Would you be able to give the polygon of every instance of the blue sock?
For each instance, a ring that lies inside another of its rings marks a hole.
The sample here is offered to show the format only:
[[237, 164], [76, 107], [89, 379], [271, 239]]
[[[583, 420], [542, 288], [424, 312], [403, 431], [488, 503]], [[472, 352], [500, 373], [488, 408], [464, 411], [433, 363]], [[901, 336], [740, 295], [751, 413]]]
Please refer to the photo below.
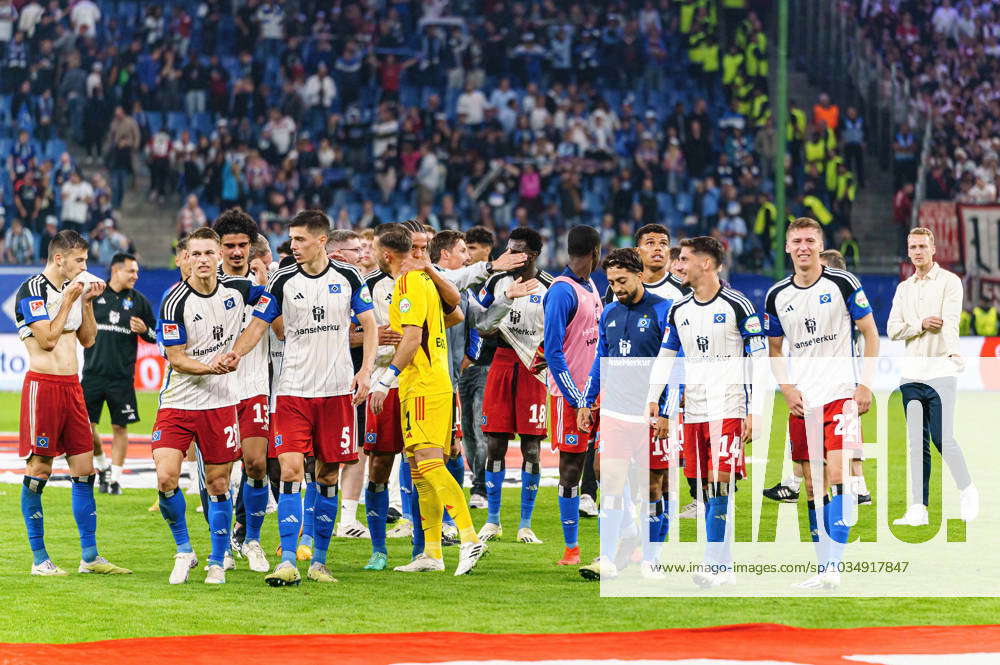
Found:
[[94, 484], [96, 475], [81, 477], [72, 477], [71, 501], [73, 514], [78, 529], [82, 552], [82, 557], [85, 562], [92, 562], [97, 558], [98, 554], [96, 543], [96, 528], [97, 524], [96, 505], [94, 497]]
[[812, 542], [818, 542], [819, 538], [817, 514], [814, 500], [810, 500], [808, 503], [808, 515], [810, 534]]
[[578, 487], [574, 487], [566, 488], [560, 485], [558, 489], [558, 499], [560, 518], [562, 524], [565, 546], [568, 548], [578, 547], [579, 500]]
[[168, 524], [176, 545], [178, 554], [192, 552], [186, 520], [186, 502], [182, 491], [176, 488], [168, 492], [159, 492], [159, 511]]
[[231, 495], [227, 492], [221, 495], [209, 495], [209, 516], [211, 553], [208, 559], [209, 564], [223, 565], [225, 554], [230, 545], [229, 538], [233, 513], [233, 507]]
[[423, 529], [419, 501], [411, 479], [410, 491], [411, 501], [412, 529], [412, 557], [414, 558], [424, 552], [425, 537]]
[[414, 523], [412, 510], [413, 496], [413, 489], [411, 473], [409, 464], [404, 457], [400, 464], [399, 473], [399, 482], [401, 490], [401, 509], [402, 517]]
[[643, 554], [643, 560], [650, 562], [654, 562], [658, 560], [659, 553], [662, 546], [661, 535], [663, 530], [662, 526], [663, 522], [663, 499], [648, 503], [648, 543], [644, 543]]
[[33, 563], [36, 565], [46, 561], [49, 557], [44, 545], [44, 521], [41, 495], [47, 481], [40, 478], [24, 476], [21, 494], [21, 510], [28, 536], [29, 545], [33, 555]]
[[824, 512], [828, 519], [831, 542], [827, 558], [831, 564], [837, 565], [841, 562], [844, 548], [849, 538], [851, 528], [844, 522], [844, 497], [838, 485], [829, 504], [825, 506]]
[[540, 480], [540, 467], [538, 463], [530, 462], [524, 462], [522, 465], [521, 482], [521, 515], [519, 528], [530, 528], [532, 516], [538, 491]]
[[282, 482], [277, 511], [279, 526], [279, 534], [282, 551], [282, 561], [296, 565], [296, 553], [298, 537], [303, 515], [302, 498], [300, 494], [302, 484], [298, 482]]
[[613, 560], [621, 540], [620, 533], [625, 511], [624, 506], [624, 496], [607, 494], [602, 492], [599, 519], [600, 550], [601, 555]]
[[303, 503], [302, 526], [301, 536], [298, 541], [305, 546], [312, 547], [314, 543], [315, 521], [315, 506], [317, 494], [317, 483], [307, 473], [305, 488], [305, 495]]
[[387, 553], [386, 544], [387, 515], [389, 502], [389, 495], [386, 485], [369, 482], [365, 494], [366, 514], [367, 522], [371, 537], [373, 552]]
[[329, 547], [338, 510], [337, 484], [327, 485], [317, 483], [317, 492], [315, 505], [314, 530], [314, 548], [312, 560], [313, 563], [325, 564], [327, 559], [327, 552]]
[[659, 542], [664, 543], [666, 542], [669, 531], [669, 502], [665, 497], [660, 500], [663, 506], [663, 513], [660, 528], [660, 533]]
[[495, 460], [487, 460], [485, 473], [487, 496], [487, 522], [499, 525], [501, 508], [503, 483], [506, 475], [505, 467], [505, 463], [503, 459]]
[[729, 564], [726, 560], [726, 539], [728, 496], [713, 496], [708, 499], [706, 510], [706, 561], [710, 564]]
[[243, 495], [243, 500], [246, 517], [246, 534], [243, 542], [255, 541], [259, 542], [261, 529], [265, 518], [267, 507], [269, 490], [267, 480], [263, 479], [258, 480], [248, 477], [244, 486]]
[[464, 487], [464, 481], [465, 477], [464, 468], [464, 456], [460, 454], [453, 459], [449, 458], [446, 462], [446, 467], [455, 479], [461, 489]]

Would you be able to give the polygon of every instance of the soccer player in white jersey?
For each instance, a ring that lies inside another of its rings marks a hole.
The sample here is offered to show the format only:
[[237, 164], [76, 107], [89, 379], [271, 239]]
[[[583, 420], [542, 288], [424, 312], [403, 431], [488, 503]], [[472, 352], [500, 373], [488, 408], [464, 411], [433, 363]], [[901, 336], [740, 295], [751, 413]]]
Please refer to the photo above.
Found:
[[[240, 435], [237, 408], [239, 393], [237, 377], [223, 361], [243, 327], [244, 305], [251, 304], [267, 307], [271, 301], [262, 287], [240, 278], [220, 277], [217, 272], [221, 251], [218, 235], [210, 227], [196, 229], [188, 238], [188, 253], [191, 276], [168, 291], [161, 304], [157, 336], [166, 353], [169, 368], [160, 397], [160, 405], [152, 435], [152, 453], [157, 472], [160, 510], [169, 525], [177, 547], [174, 566], [169, 579], [171, 584], [183, 583], [197, 560], [190, 544], [186, 522], [184, 496], [178, 489], [178, 479], [184, 454], [194, 439], [197, 443], [205, 466], [205, 480], [209, 498], [207, 515], [211, 536], [211, 548], [206, 583], [220, 584], [225, 582], [224, 557], [228, 546], [232, 512], [229, 484], [232, 463], [240, 457]], [[260, 316], [274, 316], [268, 310]]]
[[[779, 502], [792, 503], [797, 503], [799, 496], [799, 490], [803, 476], [801, 464], [793, 461], [792, 475], [774, 486], [763, 490], [763, 496]], [[859, 505], [867, 505], [872, 503], [871, 495], [867, 487], [863, 469], [863, 459], [856, 458], [851, 460], [851, 478]], [[842, 253], [835, 249], [828, 249], [820, 253], [820, 259], [822, 264], [827, 267], [840, 270], [846, 270], [846, 263]]]
[[[751, 381], [744, 359], [749, 356], [763, 358], [766, 353], [761, 320], [752, 304], [742, 293], [721, 285], [719, 271], [725, 260], [725, 249], [717, 239], [703, 236], [681, 241], [678, 271], [693, 290], [671, 308], [669, 330], [657, 359], [672, 358], [684, 352], [685, 407], [683, 442], [686, 476], [701, 485], [702, 478], [707, 478], [706, 532], [707, 536], [706, 569], [693, 575], [695, 582], [704, 588], [732, 582], [732, 530], [729, 526], [729, 498], [734, 493], [736, 480], [745, 476], [744, 445], [752, 436], [752, 416], [749, 402]], [[656, 418], [664, 380], [669, 374], [661, 359], [649, 394], [650, 415]]]
[[[690, 292], [690, 288], [684, 284], [683, 280], [672, 272], [671, 247], [670, 231], [663, 225], [654, 223], [642, 226], [635, 233], [635, 247], [639, 254], [643, 266], [642, 281], [644, 289], [662, 298], [676, 302]], [[605, 295], [605, 303], [613, 302], [615, 297], [609, 285]]]
[[104, 292], [105, 284], [87, 273], [87, 243], [77, 232], [64, 229], [49, 242], [48, 262], [41, 273], [31, 276], [20, 286], [15, 297], [15, 315], [19, 338], [24, 342], [29, 358], [29, 370], [24, 377], [19, 434], [19, 455], [26, 459], [20, 506], [33, 556], [32, 575], [61, 576], [67, 573], [52, 562], [45, 548], [42, 492], [51, 474], [53, 459], [65, 454], [70, 471], [72, 512], [79, 532], [82, 556], [78, 572], [107, 574], [130, 573], [98, 555], [96, 540], [97, 521], [94, 488], [93, 446], [83, 392], [78, 376], [78, 343], [86, 347], [94, 345], [97, 328], [92, 301]]
[[[809, 520], [821, 572], [798, 585], [806, 589], [833, 588], [840, 586], [839, 565], [850, 530], [844, 519], [845, 511], [857, 507], [853, 490], [845, 497], [845, 477], [849, 460], [861, 446], [860, 416], [869, 410], [873, 396], [870, 389], [874, 358], [878, 355], [879, 339], [872, 311], [861, 284], [852, 273], [823, 267], [819, 257], [823, 249], [823, 231], [818, 221], [801, 217], [789, 224], [785, 250], [791, 255], [794, 273], [776, 284], [766, 293], [764, 330], [769, 338], [771, 365], [789, 409], [789, 433], [793, 461], [802, 462], [809, 502]], [[863, 334], [865, 359], [860, 383], [856, 378], [854, 328]], [[819, 527], [814, 497], [821, 486], [824, 500], [822, 531]], [[788, 362], [784, 360], [783, 342], [787, 342]], [[831, 496], [826, 500], [827, 486]]]
[[505, 461], [510, 438], [519, 434], [522, 460], [521, 481], [521, 508], [517, 540], [522, 543], [542, 544], [531, 528], [531, 519], [540, 480], [540, 443], [547, 433], [545, 372], [535, 375], [528, 371], [536, 350], [542, 341], [544, 317], [542, 300], [554, 277], [535, 266], [542, 249], [542, 237], [535, 229], [520, 227], [510, 232], [508, 250], [529, 256], [528, 262], [519, 269], [490, 277], [475, 298], [485, 310], [476, 325], [480, 333], [497, 336], [497, 349], [489, 369], [484, 395], [481, 425], [487, 440], [487, 453], [485, 471], [487, 494], [487, 520], [478, 535], [484, 541], [502, 538], [500, 515], [503, 482], [506, 476]]
[[[283, 363], [276, 391], [274, 444], [281, 466], [281, 491], [278, 502], [278, 517], [283, 559], [265, 579], [272, 586], [299, 585], [301, 578], [296, 565], [296, 548], [303, 512], [300, 490], [305, 470], [305, 455], [315, 454], [317, 491], [314, 516], [314, 548], [307, 578], [317, 582], [335, 582], [325, 565], [338, 507], [337, 493], [340, 464], [357, 464], [355, 406], [366, 398], [378, 339], [371, 298], [362, 278], [351, 265], [328, 259], [326, 248], [330, 230], [329, 219], [320, 211], [311, 210], [298, 213], [288, 224], [296, 264], [281, 268], [270, 277], [269, 289], [277, 315], [273, 323], [279, 337], [284, 337]], [[253, 315], [259, 319], [250, 324], [226, 360], [234, 364], [254, 347], [266, 329], [267, 311], [257, 307]], [[349, 341], [352, 313], [364, 330], [362, 368], [355, 374], [351, 361]]]
[[[260, 543], [260, 534], [267, 508], [268, 488], [266, 457], [269, 434], [269, 340], [265, 335], [235, 371], [240, 401], [237, 406], [243, 466], [241, 484], [236, 497], [235, 521], [231, 546], [235, 554], [246, 556], [251, 571], [266, 573], [270, 567]], [[240, 208], [232, 208], [225, 211], [216, 219], [213, 228], [220, 238], [222, 253], [218, 274], [246, 279], [263, 287], [267, 280], [267, 257], [254, 257], [256, 245], [260, 239], [257, 225], [251, 217]], [[243, 328], [252, 320], [252, 305], [244, 308]]]

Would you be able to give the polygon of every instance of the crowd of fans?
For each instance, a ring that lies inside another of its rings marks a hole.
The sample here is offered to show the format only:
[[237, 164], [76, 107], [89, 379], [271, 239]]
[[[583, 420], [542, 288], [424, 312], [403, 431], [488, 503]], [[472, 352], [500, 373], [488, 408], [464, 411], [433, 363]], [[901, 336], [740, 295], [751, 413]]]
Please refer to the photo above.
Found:
[[[150, 201], [181, 200], [176, 229], [181, 234], [233, 204], [251, 211], [275, 246], [285, 237], [281, 222], [303, 208], [325, 208], [337, 228], [363, 228], [384, 220], [416, 217], [437, 228], [465, 228], [480, 224], [495, 230], [502, 241], [510, 228], [531, 224], [553, 243], [571, 225], [584, 222], [598, 227], [608, 248], [628, 244], [636, 226], [653, 221], [667, 224], [677, 237], [711, 233], [726, 243], [734, 267], [755, 271], [769, 266], [773, 229], [789, 215], [809, 214], [824, 223], [831, 237], [850, 242], [850, 207], [863, 175], [855, 149], [864, 136], [825, 98], [809, 108], [789, 105], [788, 209], [779, 214], [772, 202], [775, 128], [768, 92], [768, 42], [762, 16], [732, 3], [698, 0], [673, 1], [521, 2], [455, 0], [380, 2], [171, 2], [161, 5], [134, 2], [10, 3], [0, 0], [0, 43], [7, 35], [3, 85], [12, 120], [28, 132], [35, 182], [50, 182], [52, 205], [40, 221], [19, 209], [13, 175], [6, 207], [15, 254], [27, 259], [25, 230], [33, 236], [37, 261], [46, 227], [73, 224], [94, 238], [95, 248], [128, 242], [117, 229], [116, 214], [138, 171], [148, 171]], [[61, 191], [74, 168], [60, 137], [81, 145], [92, 191], [85, 216], [76, 199], [67, 207]], [[10, 54], [24, 53], [27, 66], [19, 74]], [[8, 149], [17, 163], [20, 147]]]

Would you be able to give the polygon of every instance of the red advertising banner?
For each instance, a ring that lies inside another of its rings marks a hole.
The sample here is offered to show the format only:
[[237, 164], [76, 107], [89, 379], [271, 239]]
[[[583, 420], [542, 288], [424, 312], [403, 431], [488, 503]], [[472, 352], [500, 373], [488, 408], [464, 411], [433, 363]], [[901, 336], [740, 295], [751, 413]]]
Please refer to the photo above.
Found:
[[134, 384], [136, 390], [147, 391], [157, 391], [161, 388], [166, 366], [166, 361], [161, 354], [157, 345], [146, 342], [140, 339], [138, 343]]
[[918, 225], [932, 229], [935, 237], [936, 252], [935, 259], [941, 264], [953, 264], [962, 262], [962, 242], [959, 225], [958, 213], [954, 202], [946, 201], [925, 201], [920, 206], [918, 214]]

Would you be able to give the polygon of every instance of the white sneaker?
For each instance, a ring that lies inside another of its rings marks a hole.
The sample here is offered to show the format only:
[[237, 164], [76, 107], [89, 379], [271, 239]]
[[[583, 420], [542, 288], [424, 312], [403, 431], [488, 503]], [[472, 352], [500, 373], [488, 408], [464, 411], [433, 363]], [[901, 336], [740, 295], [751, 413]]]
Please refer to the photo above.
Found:
[[395, 567], [393, 571], [402, 572], [443, 572], [445, 568], [443, 560], [431, 558], [425, 554], [421, 553], [408, 564]]
[[613, 579], [617, 577], [619, 573], [617, 566], [611, 559], [604, 556], [599, 556], [589, 564], [580, 568], [579, 573], [583, 578], [592, 581], [599, 581], [603, 579]]
[[458, 576], [471, 572], [478, 562], [486, 553], [488, 548], [486, 544], [481, 542], [461, 544], [459, 562], [453, 575]]
[[208, 571], [205, 580], [205, 584], [225, 584], [225, 570], [220, 566], [214, 564], [208, 566]]
[[400, 518], [394, 526], [386, 534], [387, 538], [401, 538], [412, 537], [413, 533], [412, 523], [408, 520], [404, 518]]
[[979, 494], [977, 489], [972, 483], [964, 489], [960, 491], [960, 515], [961, 519], [967, 522], [975, 520], [979, 512]]
[[598, 517], [599, 510], [594, 498], [586, 494], [580, 495], [579, 509], [580, 515], [584, 517]]
[[64, 576], [68, 573], [54, 564], [50, 559], [47, 559], [39, 564], [32, 565], [30, 573], [31, 575], [44, 576]]
[[666, 579], [666, 574], [658, 563], [649, 561], [642, 561], [640, 565], [640, 574], [644, 579], [655, 580], [661, 580]]
[[365, 539], [370, 538], [370, 533], [367, 527], [356, 520], [349, 522], [341, 522], [338, 526], [335, 536], [342, 538], [348, 538]]
[[517, 541], [521, 543], [530, 544], [543, 544], [543, 541], [538, 538], [531, 528], [520, 528], [517, 533]]
[[176, 585], [186, 583], [190, 570], [194, 568], [198, 565], [198, 560], [194, 552], [187, 553], [176, 553], [174, 556], [174, 564], [173, 569], [169, 577], [169, 584]]
[[485, 542], [494, 540], [498, 540], [502, 537], [503, 531], [501, 525], [488, 522], [483, 525], [478, 534], [479, 541]]
[[442, 539], [460, 540], [459, 532], [456, 526], [452, 524], [442, 524]]
[[472, 494], [470, 498], [469, 505], [469, 509], [484, 509], [488, 507], [488, 503], [486, 497], [479, 494]]
[[[235, 560], [231, 552], [227, 550], [224, 555], [223, 566], [222, 566], [224, 571], [234, 570], [236, 566], [235, 565]], [[203, 569], [206, 571], [208, 571], [211, 564], [206, 564]]]
[[815, 575], [801, 582], [792, 585], [793, 588], [805, 590], [828, 590], [840, 588], [841, 580], [839, 572], [831, 570], [826, 572]]
[[923, 526], [928, 525], [929, 521], [927, 507], [922, 504], [911, 504], [907, 510], [904, 516], [893, 521], [893, 525], [916, 526]]
[[249, 567], [251, 571], [261, 573], [266, 573], [270, 570], [268, 561], [259, 541], [249, 541], [244, 543], [242, 550], [243, 555], [247, 558]]
[[682, 519], [695, 519], [704, 517], [705, 513], [705, 507], [703, 502], [695, 500], [690, 502], [678, 513], [678, 517]]
[[270, 491], [268, 494], [268, 502], [266, 510], [266, 514], [271, 514], [277, 512], [277, 502], [274, 498], [273, 494]]
[[713, 588], [725, 585], [735, 585], [736, 583], [734, 574], [730, 571], [722, 571], [715, 573], [707, 571], [698, 571], [692, 575], [692, 579], [697, 586], [704, 589]]

